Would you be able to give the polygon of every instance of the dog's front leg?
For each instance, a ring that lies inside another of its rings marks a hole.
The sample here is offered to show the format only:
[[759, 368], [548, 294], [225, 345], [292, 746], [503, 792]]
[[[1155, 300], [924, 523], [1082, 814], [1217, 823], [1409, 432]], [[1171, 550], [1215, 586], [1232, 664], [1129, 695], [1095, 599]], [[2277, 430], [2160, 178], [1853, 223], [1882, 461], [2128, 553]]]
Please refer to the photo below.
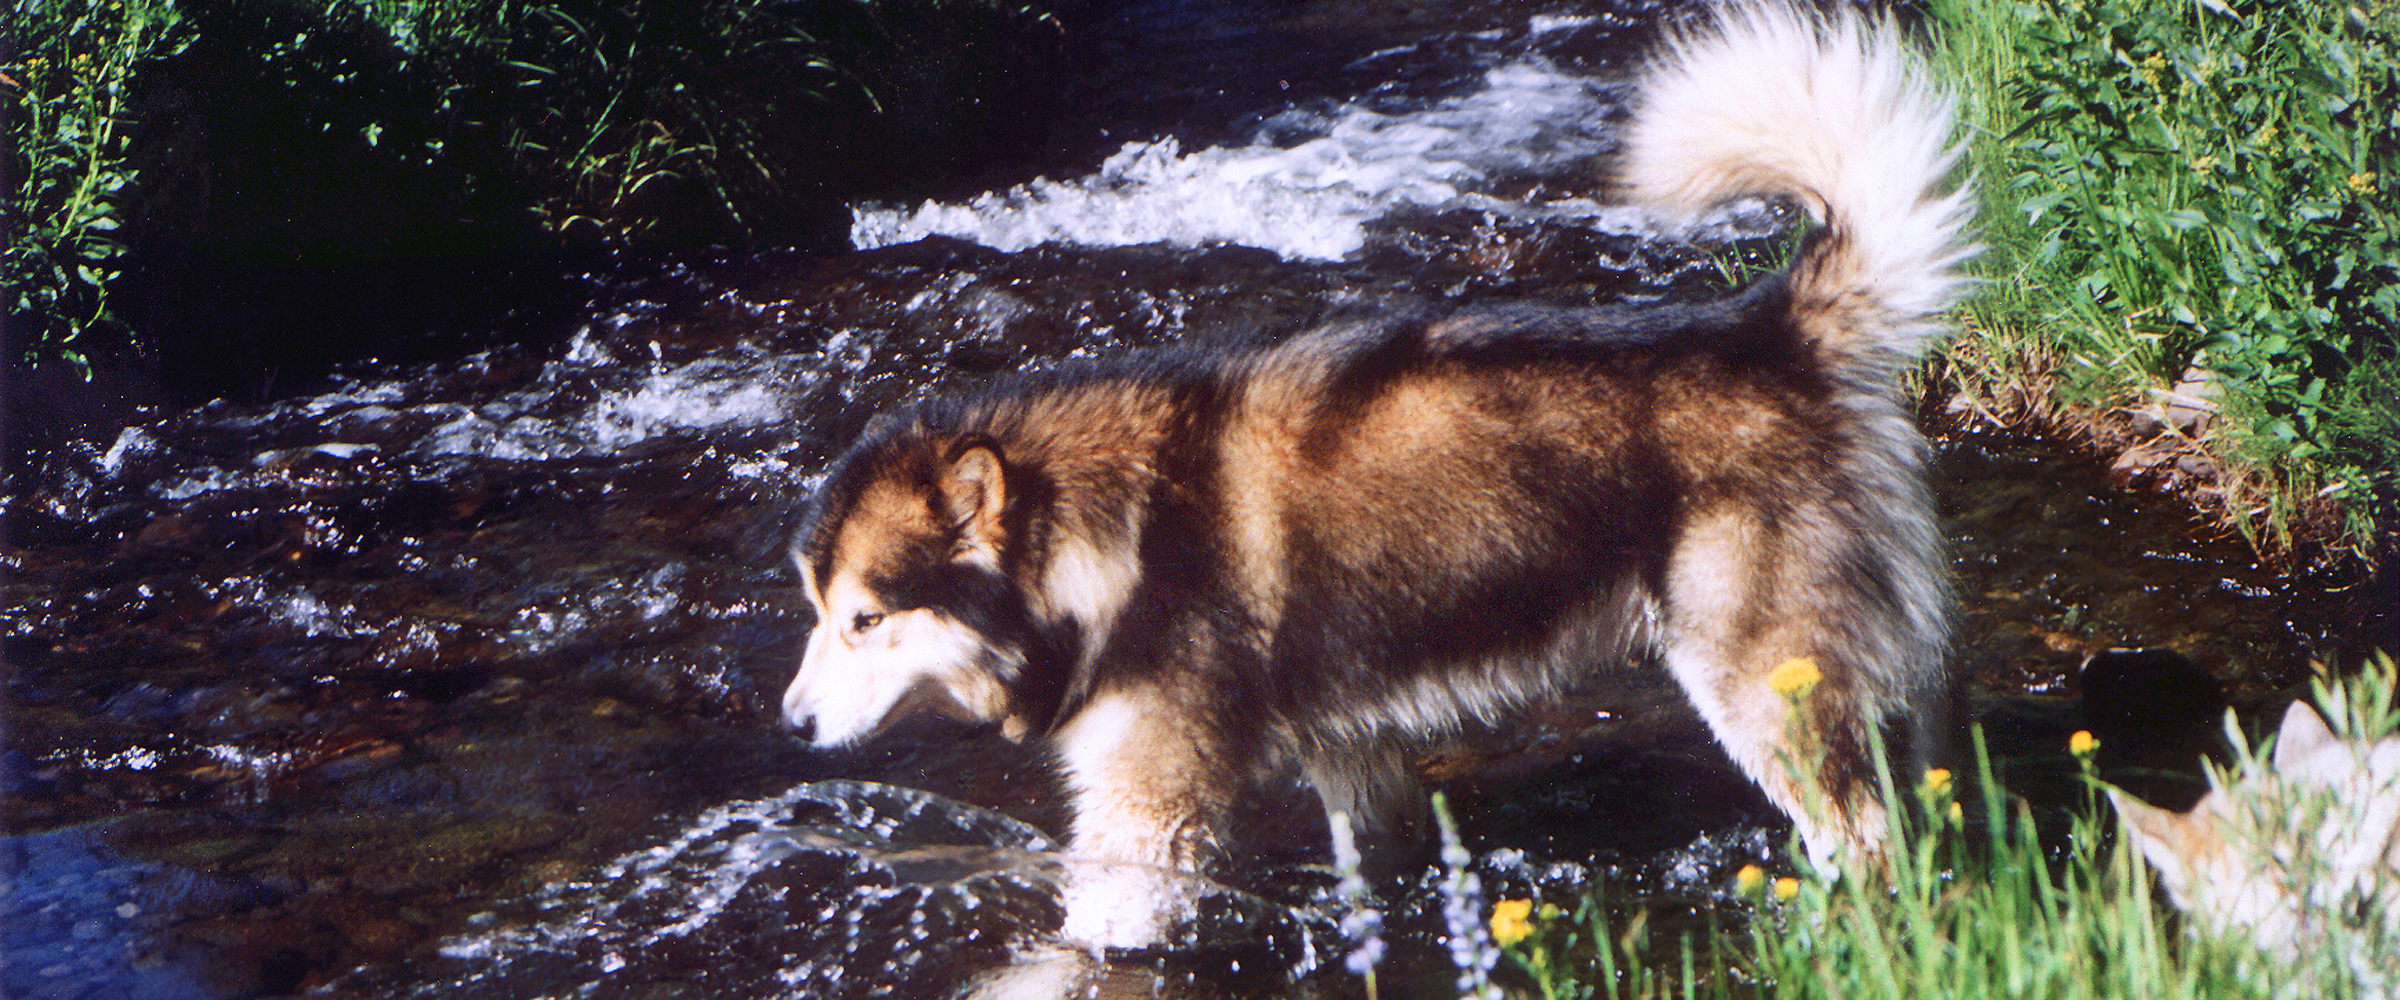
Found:
[[1409, 765], [1406, 743], [1395, 738], [1377, 737], [1319, 747], [1304, 758], [1303, 768], [1322, 801], [1329, 825], [1346, 822], [1363, 854], [1363, 868], [1372, 879], [1412, 871], [1430, 859], [1432, 816], [1428, 795]]
[[1218, 859], [1226, 815], [1255, 748], [1219, 724], [1208, 694], [1143, 686], [1099, 691], [1059, 732], [1056, 745], [1073, 795], [1074, 812], [1070, 851], [1075, 861], [1066, 886], [1064, 938], [1091, 949], [1143, 947], [1161, 942], [1170, 927], [1193, 914], [1195, 884], [1190, 878]]

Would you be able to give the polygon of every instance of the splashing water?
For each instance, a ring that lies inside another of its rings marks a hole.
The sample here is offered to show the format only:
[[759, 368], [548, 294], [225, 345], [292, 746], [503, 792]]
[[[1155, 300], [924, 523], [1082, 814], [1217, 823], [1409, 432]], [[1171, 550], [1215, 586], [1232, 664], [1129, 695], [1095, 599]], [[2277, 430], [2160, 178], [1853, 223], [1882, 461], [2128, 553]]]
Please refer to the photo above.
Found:
[[[727, 803], [708, 810], [658, 845], [616, 858], [587, 877], [548, 885], [528, 899], [521, 915], [481, 914], [474, 929], [441, 942], [438, 953], [453, 965], [410, 996], [539, 996], [563, 978], [584, 984], [576, 995], [621, 995], [632, 982], [663, 976], [754, 996], [825, 997], [876, 995], [894, 990], [934, 996], [943, 982], [977, 995], [1014, 996], [1034, 983], [1057, 984], [1107, 978], [1108, 966], [1057, 941], [1059, 887], [1091, 863], [1063, 856], [1052, 839], [1016, 819], [929, 793], [870, 782], [839, 780], [802, 784], [776, 796]], [[1313, 967], [1314, 934], [1306, 915], [1195, 876], [1159, 872], [1157, 885], [1192, 897], [1203, 916], [1163, 953], [1229, 948], [1242, 955], [1269, 956], [1251, 942], [1280, 933], [1298, 942], [1299, 953], [1282, 958], [1284, 981]], [[686, 958], [738, 954], [741, 968], [691, 969]]]
[[1254, 144], [1185, 151], [1175, 138], [1128, 144], [1092, 175], [1062, 182], [1043, 179], [959, 204], [926, 203], [912, 210], [869, 206], [853, 210], [852, 240], [860, 248], [881, 247], [942, 233], [1012, 252], [1051, 242], [1096, 246], [1232, 244], [1267, 249], [1294, 259], [1338, 260], [1364, 248], [1369, 224], [1400, 209], [1471, 209], [1513, 218], [1571, 222], [1613, 232], [1632, 232], [1650, 223], [1639, 210], [1576, 198], [1529, 200], [1499, 197], [1491, 190], [1502, 180], [1526, 175], [1596, 177], [1598, 157], [1612, 146], [1605, 123], [1620, 97], [1614, 88], [1535, 58], [1491, 68], [1473, 92], [1417, 110], [1391, 113], [1353, 102], [1330, 112], [1292, 110], [1266, 120]]

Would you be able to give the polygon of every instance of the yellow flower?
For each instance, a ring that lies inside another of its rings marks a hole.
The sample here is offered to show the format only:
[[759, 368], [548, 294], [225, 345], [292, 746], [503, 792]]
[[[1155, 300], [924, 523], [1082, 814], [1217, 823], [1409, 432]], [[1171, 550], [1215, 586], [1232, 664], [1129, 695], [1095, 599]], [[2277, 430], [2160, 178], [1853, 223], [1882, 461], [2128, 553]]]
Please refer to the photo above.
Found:
[[1783, 901], [1788, 901], [1794, 899], [1800, 891], [1800, 883], [1798, 879], [1793, 877], [1784, 877], [1776, 880], [1774, 884], [1774, 892], [1777, 899]]
[[1735, 875], [1735, 885], [1738, 892], [1745, 896], [1757, 894], [1765, 885], [1765, 874], [1758, 865], [1749, 864], [1741, 867]]
[[2372, 171], [2366, 172], [2353, 173], [2346, 178], [2346, 185], [2355, 193], [2363, 194], [2370, 193], [2374, 188], [2378, 175]]
[[2077, 757], [2088, 757], [2095, 753], [2100, 742], [2089, 731], [2079, 730], [2070, 736], [2068, 743], [2070, 752]]
[[1495, 941], [1502, 946], [1513, 945], [1530, 935], [1532, 928], [1529, 918], [1533, 909], [1533, 901], [1526, 900], [1502, 900], [1495, 903], [1490, 920], [1490, 930]]
[[1952, 782], [1952, 772], [1945, 768], [1931, 768], [1925, 774], [1924, 785], [1928, 794], [1942, 796], [1950, 793]]
[[1959, 824], [1963, 823], [1963, 808], [1961, 803], [1953, 801], [1949, 806], [1948, 813], [1949, 819], [1952, 824]]
[[1772, 689], [1779, 694], [1796, 701], [1804, 699], [1822, 679], [1822, 673], [1814, 660], [1806, 657], [1796, 657], [1783, 662], [1771, 671], [1768, 680]]
[[2214, 155], [2203, 155], [2195, 160], [2190, 167], [2196, 173], [2206, 174], [2214, 171], [2222, 162], [2220, 158]]

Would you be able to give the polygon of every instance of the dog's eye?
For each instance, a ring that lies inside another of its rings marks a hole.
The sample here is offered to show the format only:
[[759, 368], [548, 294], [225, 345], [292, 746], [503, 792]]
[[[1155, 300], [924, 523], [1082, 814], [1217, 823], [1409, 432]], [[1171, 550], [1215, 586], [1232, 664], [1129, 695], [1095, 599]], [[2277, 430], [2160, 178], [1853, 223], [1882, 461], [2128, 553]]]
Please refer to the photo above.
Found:
[[872, 612], [856, 614], [851, 623], [851, 631], [856, 632], [863, 632], [871, 629], [882, 622], [884, 618], [884, 614]]

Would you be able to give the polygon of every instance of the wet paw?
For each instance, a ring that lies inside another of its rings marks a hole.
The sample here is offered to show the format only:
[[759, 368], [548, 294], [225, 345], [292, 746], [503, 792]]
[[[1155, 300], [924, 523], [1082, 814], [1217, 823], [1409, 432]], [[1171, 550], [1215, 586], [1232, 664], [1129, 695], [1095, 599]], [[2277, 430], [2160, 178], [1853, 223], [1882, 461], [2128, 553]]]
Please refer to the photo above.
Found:
[[1193, 902], [1182, 888], [1182, 880], [1167, 872], [1134, 865], [1087, 864], [1074, 867], [1060, 893], [1065, 916], [1059, 934], [1068, 945], [1096, 954], [1110, 949], [1127, 950], [1153, 947], [1166, 943], [1169, 930], [1193, 917]]

